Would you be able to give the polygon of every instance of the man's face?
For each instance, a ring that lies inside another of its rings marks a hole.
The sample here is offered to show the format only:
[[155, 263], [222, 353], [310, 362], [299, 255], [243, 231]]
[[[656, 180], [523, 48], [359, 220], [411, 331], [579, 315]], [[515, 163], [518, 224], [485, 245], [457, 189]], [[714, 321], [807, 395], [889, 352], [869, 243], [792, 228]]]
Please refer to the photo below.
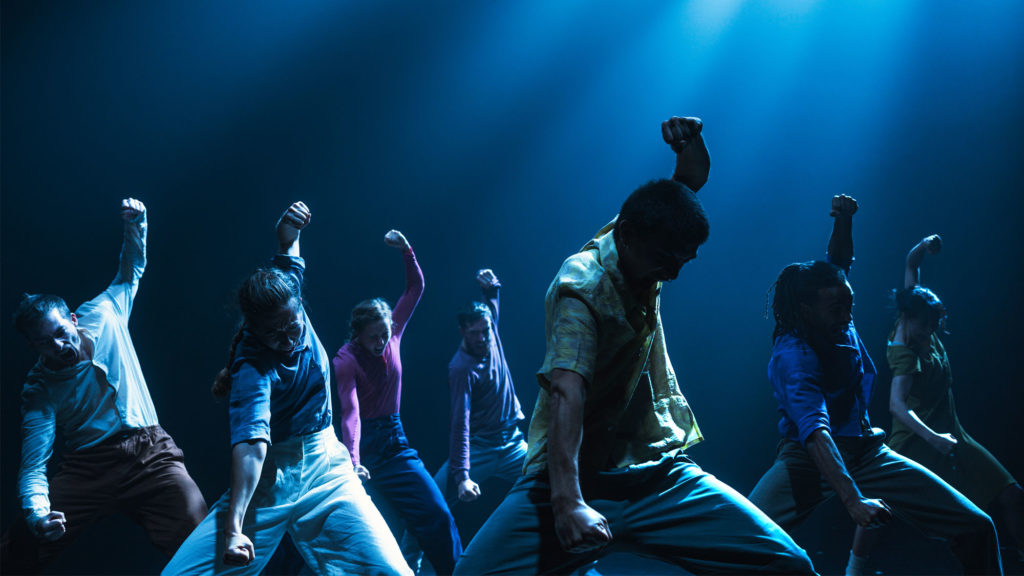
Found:
[[390, 323], [384, 320], [379, 320], [366, 326], [355, 338], [357, 343], [376, 356], [382, 356], [385, 350], [387, 344], [391, 336], [391, 327]]
[[840, 285], [819, 289], [816, 301], [812, 305], [801, 304], [801, 312], [804, 316], [804, 321], [812, 333], [811, 336], [833, 343], [839, 343], [852, 320], [853, 292], [847, 281]]
[[465, 326], [460, 326], [460, 331], [462, 335], [465, 349], [472, 355], [478, 357], [483, 357], [488, 356], [491, 337], [491, 321], [489, 317], [483, 317]]
[[83, 357], [82, 350], [82, 338], [77, 326], [77, 319], [73, 313], [67, 318], [57, 308], [51, 308], [29, 331], [27, 338], [30, 344], [43, 358], [47, 365], [56, 368], [64, 368], [74, 365]]
[[250, 330], [263, 345], [279, 353], [290, 354], [300, 346], [304, 330], [303, 313], [301, 303], [299, 299], [292, 297], [286, 306], [280, 308], [274, 312], [249, 322]]
[[673, 280], [677, 277], [683, 265], [697, 257], [697, 246], [687, 247], [676, 250], [671, 250], [658, 245], [653, 239], [643, 239], [633, 243], [629, 251], [632, 258], [633, 275], [639, 284], [652, 285], [657, 282], [665, 282]]

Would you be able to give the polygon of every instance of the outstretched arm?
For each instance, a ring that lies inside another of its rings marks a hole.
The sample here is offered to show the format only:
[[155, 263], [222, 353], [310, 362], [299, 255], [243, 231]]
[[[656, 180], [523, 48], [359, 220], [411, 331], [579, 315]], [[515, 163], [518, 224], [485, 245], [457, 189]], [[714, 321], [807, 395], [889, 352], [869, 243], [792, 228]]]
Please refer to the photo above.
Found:
[[837, 195], [832, 198], [832, 205], [830, 216], [834, 218], [834, 225], [827, 249], [828, 261], [838, 266], [848, 274], [854, 258], [854, 250], [852, 234], [852, 218], [858, 209], [857, 201], [852, 197], [845, 195]]
[[406, 288], [396, 304], [392, 314], [393, 330], [394, 336], [401, 337], [405, 327], [416, 307], [422, 295], [424, 288], [424, 279], [411, 245], [400, 231], [392, 230], [385, 235], [385, 243], [401, 251], [405, 262]]
[[477, 272], [476, 279], [481, 288], [485, 301], [491, 312], [494, 330], [497, 331], [499, 316], [499, 291], [501, 287], [501, 282], [491, 269], [482, 269]]
[[299, 201], [291, 205], [282, 215], [279, 219], [276, 226], [276, 232], [279, 244], [279, 253], [299, 258], [300, 252], [299, 238], [301, 230], [309, 225], [311, 218], [311, 213], [308, 208], [303, 202]]
[[920, 266], [926, 253], [935, 254], [940, 252], [942, 245], [942, 240], [940, 236], [936, 234], [927, 237], [923, 239], [912, 248], [908, 253], [906, 263], [904, 287], [909, 288], [914, 286], [920, 284]]
[[133, 198], [122, 199], [120, 210], [121, 218], [124, 224], [124, 237], [117, 274], [107, 290], [107, 294], [112, 298], [126, 318], [130, 315], [135, 295], [146, 265], [146, 248], [147, 226], [146, 207], [142, 202]]
[[702, 135], [702, 121], [695, 117], [673, 117], [661, 124], [663, 138], [676, 154], [676, 163], [673, 180], [682, 183], [694, 192], [699, 191], [707, 181], [710, 168], [710, 156]]
[[263, 440], [256, 440], [249, 442], [238, 442], [232, 449], [232, 474], [228, 518], [224, 528], [225, 546], [223, 557], [224, 563], [230, 565], [247, 565], [255, 559], [255, 552], [253, 542], [242, 532], [243, 520], [259, 479], [267, 452], [267, 443]]

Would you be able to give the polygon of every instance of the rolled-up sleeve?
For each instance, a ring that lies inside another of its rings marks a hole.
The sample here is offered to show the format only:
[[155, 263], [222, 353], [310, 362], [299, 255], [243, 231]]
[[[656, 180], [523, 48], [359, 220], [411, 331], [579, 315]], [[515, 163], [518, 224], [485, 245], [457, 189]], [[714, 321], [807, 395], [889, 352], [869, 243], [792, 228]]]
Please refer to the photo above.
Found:
[[559, 298], [555, 305], [544, 363], [539, 374], [541, 387], [548, 388], [552, 372], [556, 369], [568, 370], [581, 375], [588, 385], [593, 382], [596, 366], [598, 339], [597, 325], [593, 315], [585, 303], [576, 297], [566, 295]]
[[53, 407], [44, 391], [36, 387], [28, 385], [22, 395], [22, 431], [23, 437], [21, 461], [18, 483], [22, 508], [28, 518], [30, 527], [34, 526], [34, 520], [46, 516], [50, 511], [50, 504], [48, 496], [48, 481], [46, 475], [46, 465], [51, 457], [55, 438], [56, 420]]
[[770, 367], [770, 377], [777, 400], [789, 419], [795, 424], [799, 441], [803, 445], [814, 431], [820, 429], [831, 429], [828, 415], [825, 396], [819, 384], [821, 380], [821, 372], [816, 358], [797, 350], [788, 350], [775, 355]]
[[270, 412], [271, 376], [258, 370], [251, 362], [239, 362], [233, 371], [229, 407], [230, 433], [232, 446], [240, 442], [256, 440], [263, 440], [270, 443]]

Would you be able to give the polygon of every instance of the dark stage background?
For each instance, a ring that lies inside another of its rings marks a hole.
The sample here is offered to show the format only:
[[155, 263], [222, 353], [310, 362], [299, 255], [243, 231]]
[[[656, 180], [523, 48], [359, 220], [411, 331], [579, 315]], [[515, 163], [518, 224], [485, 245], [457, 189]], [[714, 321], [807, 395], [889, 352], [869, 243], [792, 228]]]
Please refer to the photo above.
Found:
[[[1024, 129], [1024, 3], [774, 1], [634, 2], [36, 2], [2, 3], [2, 428], [0, 499], [4, 529], [18, 514], [19, 390], [35, 357], [9, 324], [21, 291], [59, 293], [74, 307], [100, 292], [114, 275], [121, 238], [119, 199], [138, 197], [149, 207], [149, 260], [130, 326], [161, 422], [185, 451], [189, 469], [211, 503], [229, 484], [226, 406], [210, 397], [209, 383], [223, 365], [238, 316], [232, 300], [239, 281], [276, 250], [272, 224], [291, 201], [304, 200], [315, 215], [301, 242], [308, 265], [306, 297], [318, 333], [330, 353], [346, 341], [348, 311], [357, 301], [378, 295], [394, 301], [404, 288], [401, 258], [381, 241], [388, 228], [401, 229], [414, 245], [426, 277], [426, 292], [403, 341], [405, 380], [402, 416], [412, 442], [432, 471], [447, 457], [447, 362], [459, 343], [453, 313], [477, 293], [474, 272], [491, 266], [504, 282], [502, 336], [525, 412], [531, 413], [543, 351], [543, 294], [560, 262], [612, 216], [633, 187], [671, 172], [674, 157], [661, 140], [658, 123], [672, 115], [701, 115], [713, 159], [712, 176], [701, 194], [713, 224], [710, 241], [664, 292], [662, 313], [671, 357], [707, 440], [690, 452], [699, 464], [746, 494], [772, 461], [777, 440], [775, 407], [765, 375], [772, 323], [764, 319], [765, 292], [785, 263], [822, 256], [830, 228], [829, 199], [834, 194], [853, 194], [862, 206], [855, 219], [857, 324], [882, 374], [871, 412], [876, 425], [889, 427], [885, 339], [892, 322], [886, 292], [901, 283], [905, 253], [923, 235], [942, 233], [945, 250], [926, 261], [922, 277], [947, 303], [959, 415], [966, 428], [1019, 478], [1024, 474], [1021, 448], [1022, 244]], [[59, 568], [77, 574], [157, 571], [162, 561], [141, 532], [121, 519], [102, 522]], [[826, 573], [842, 568], [853, 526], [834, 502], [801, 528], [797, 536]], [[894, 571], [901, 561], [933, 573], [952, 561], [945, 549], [897, 526], [877, 556], [877, 567]]]

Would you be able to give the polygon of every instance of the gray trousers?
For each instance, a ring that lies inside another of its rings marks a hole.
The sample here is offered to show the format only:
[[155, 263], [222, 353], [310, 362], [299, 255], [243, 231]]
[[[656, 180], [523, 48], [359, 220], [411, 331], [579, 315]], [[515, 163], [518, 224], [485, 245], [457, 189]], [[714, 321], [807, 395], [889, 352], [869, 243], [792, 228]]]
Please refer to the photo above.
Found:
[[569, 573], [612, 552], [628, 552], [660, 559], [695, 573], [768, 573], [813, 574], [813, 567], [805, 552], [780, 528], [741, 495], [700, 468], [685, 456], [666, 457], [656, 465], [639, 466], [603, 473], [583, 487], [586, 503], [608, 519], [613, 542], [601, 550], [582, 554], [571, 554], [562, 549], [556, 536], [550, 498], [550, 486], [546, 473], [533, 473], [521, 478], [477, 534], [459, 561], [454, 574], [536, 574]]
[[[998, 574], [1002, 572], [995, 529], [991, 519], [965, 497], [937, 476], [919, 464], [893, 451], [883, 444], [884, 435], [879, 429], [877, 435], [861, 438], [837, 438], [836, 443], [848, 471], [864, 496], [883, 500], [893, 510], [894, 514], [930, 536], [947, 540], [968, 574]], [[786, 530], [790, 530], [808, 517], [815, 508], [834, 494], [805, 448], [795, 441], [782, 440], [773, 466], [762, 477], [750, 495], [750, 501]]]

